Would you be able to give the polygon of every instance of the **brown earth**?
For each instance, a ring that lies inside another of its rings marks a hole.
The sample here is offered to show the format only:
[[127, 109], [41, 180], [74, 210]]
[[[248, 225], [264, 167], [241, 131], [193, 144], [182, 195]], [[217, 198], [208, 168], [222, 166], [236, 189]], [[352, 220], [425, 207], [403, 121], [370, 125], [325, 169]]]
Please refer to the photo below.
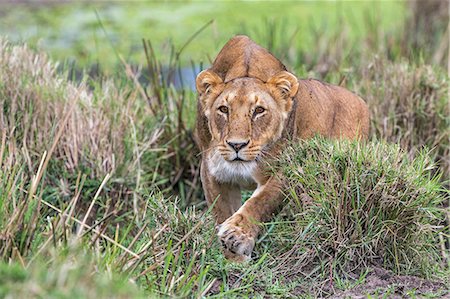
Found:
[[367, 298], [367, 294], [375, 298], [450, 298], [450, 290], [449, 282], [446, 283], [434, 281], [412, 276], [395, 275], [387, 270], [380, 268], [374, 268], [372, 272], [368, 274], [365, 280], [365, 283], [357, 286], [352, 289], [339, 293], [330, 297], [334, 299], [354, 298], [357, 299]]

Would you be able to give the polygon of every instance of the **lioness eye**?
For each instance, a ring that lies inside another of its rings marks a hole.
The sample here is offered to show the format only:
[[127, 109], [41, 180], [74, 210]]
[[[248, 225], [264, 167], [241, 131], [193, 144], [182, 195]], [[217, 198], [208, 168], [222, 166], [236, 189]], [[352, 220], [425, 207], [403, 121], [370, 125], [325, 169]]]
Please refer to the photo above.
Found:
[[229, 113], [228, 112], [228, 107], [224, 106], [221, 106], [217, 109], [219, 109], [219, 111], [225, 114]]
[[255, 112], [256, 114], [260, 114], [264, 112], [266, 110], [264, 108], [259, 106], [260, 107], [256, 107]]

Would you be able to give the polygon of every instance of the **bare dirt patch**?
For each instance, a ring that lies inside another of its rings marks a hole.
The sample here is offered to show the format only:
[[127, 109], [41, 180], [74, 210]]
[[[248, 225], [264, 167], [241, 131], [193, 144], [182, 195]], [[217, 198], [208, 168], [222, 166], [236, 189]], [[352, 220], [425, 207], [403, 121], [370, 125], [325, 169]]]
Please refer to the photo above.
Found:
[[365, 283], [357, 286], [352, 289], [337, 294], [331, 297], [336, 299], [353, 298], [367, 298], [367, 295], [375, 296], [375, 298], [410, 298], [414, 296], [421, 298], [425, 297], [430, 298], [450, 298], [449, 285], [442, 282], [434, 281], [412, 276], [400, 275], [396, 275], [382, 268], [374, 268], [372, 272], [367, 275]]

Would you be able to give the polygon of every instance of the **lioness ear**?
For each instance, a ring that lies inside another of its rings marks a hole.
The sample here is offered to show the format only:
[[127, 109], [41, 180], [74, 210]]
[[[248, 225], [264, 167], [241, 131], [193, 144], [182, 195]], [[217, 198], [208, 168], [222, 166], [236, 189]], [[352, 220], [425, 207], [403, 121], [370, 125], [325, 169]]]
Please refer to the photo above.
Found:
[[275, 75], [270, 78], [267, 83], [273, 88], [275, 92], [281, 95], [284, 99], [293, 98], [297, 93], [299, 85], [298, 80], [294, 75], [286, 71], [281, 71]]
[[223, 83], [223, 80], [214, 72], [209, 70], [205, 70], [201, 72], [197, 75], [196, 82], [196, 86], [197, 90], [200, 95], [206, 94], [214, 90], [214, 88]]

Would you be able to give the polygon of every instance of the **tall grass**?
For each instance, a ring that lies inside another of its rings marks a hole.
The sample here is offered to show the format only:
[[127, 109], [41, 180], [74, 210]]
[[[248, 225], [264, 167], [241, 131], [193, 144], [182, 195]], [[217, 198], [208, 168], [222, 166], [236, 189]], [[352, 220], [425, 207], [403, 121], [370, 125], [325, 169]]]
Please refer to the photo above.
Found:
[[[64, 131], [56, 145], [54, 152], [55, 157], [63, 160], [68, 171], [75, 172], [77, 168], [84, 167], [91, 169], [91, 177], [100, 177], [124, 164], [125, 156], [125, 146], [124, 141], [131, 127], [130, 120], [137, 121], [139, 115], [145, 107], [136, 107], [136, 97], [130, 96], [131, 89], [117, 89], [112, 81], [99, 83], [97, 87], [102, 91], [94, 94], [89, 90], [88, 82], [84, 81], [80, 84], [69, 83], [62, 74], [57, 74], [57, 65], [47, 59], [45, 55], [32, 53], [26, 46], [13, 46], [3, 39], [0, 46], [1, 79], [2, 83], [1, 94], [2, 106], [1, 123], [2, 131], [6, 133], [10, 149], [23, 148], [28, 165], [28, 170], [32, 172], [37, 161], [45, 150], [49, 150], [58, 129], [64, 125]], [[15, 149], [8, 152], [12, 155], [21, 152]], [[68, 113], [69, 119], [63, 119]], [[88, 147], [89, 151], [84, 150]]]
[[359, 80], [354, 80], [355, 87], [366, 100], [370, 107], [372, 135], [390, 142], [399, 144], [413, 156], [425, 146], [433, 150], [432, 153], [445, 175], [444, 179], [448, 179], [450, 172], [450, 100], [448, 96], [448, 90], [450, 82], [448, 76], [439, 68], [419, 62], [409, 62], [402, 60], [393, 63], [377, 56], [367, 66], [362, 68]]
[[[86, 296], [94, 291], [107, 298], [111, 292], [109, 283], [102, 287], [100, 282], [109, 273], [123, 273], [120, 279], [131, 279], [143, 285], [149, 282], [148, 294], [184, 295], [205, 293], [212, 286], [205, 259], [206, 249], [211, 247], [212, 238], [204, 238], [194, 246], [188, 246], [190, 238], [198, 240], [198, 231], [208, 230], [204, 235], [213, 236], [212, 223], [195, 210], [189, 211], [180, 210], [180, 200], [159, 194], [158, 187], [163, 190], [169, 185], [168, 180], [174, 169], [167, 160], [175, 154], [170, 149], [180, 138], [172, 129], [173, 119], [160, 122], [162, 111], [153, 111], [141, 92], [139, 83], [133, 80], [92, 82], [87, 78], [80, 83], [69, 82], [64, 74], [56, 73], [57, 65], [48, 60], [45, 55], [35, 53], [23, 45], [12, 45], [2, 39], [0, 54], [1, 77], [0, 96], [1, 143], [0, 155], [0, 256], [3, 262], [13, 262], [29, 269], [30, 276], [20, 274], [15, 280], [15, 268], [5, 269], [5, 279], [2, 283], [2, 293], [17, 296], [53, 296], [55, 289], [48, 287], [56, 280], [55, 275], [67, 267], [61, 260], [70, 259], [73, 265], [66, 278], [56, 282], [59, 288], [69, 296]], [[49, 277], [39, 277], [46, 258], [52, 262]], [[137, 292], [125, 283], [119, 288], [130, 289], [130, 295], [123, 295], [118, 291], [117, 297], [129, 297]], [[85, 260], [82, 251], [93, 252], [94, 258]], [[27, 289], [29, 285], [42, 284], [42, 290]], [[133, 71], [125, 65], [130, 79], [135, 79]], [[70, 254], [61, 259], [59, 251], [66, 251]], [[82, 290], [72, 287], [80, 282]], [[174, 103], [165, 102], [165, 108]]]
[[[76, 84], [66, 81], [64, 74], [56, 74], [57, 66], [41, 54], [36, 54], [24, 46], [14, 46], [2, 39], [0, 50], [0, 80], [2, 84], [0, 90], [0, 124], [2, 135], [0, 162], [1, 175], [0, 190], [1, 215], [0, 224], [2, 231], [1, 250], [2, 258], [29, 256], [40, 246], [47, 245], [50, 239], [45, 238], [47, 218], [65, 210], [66, 217], [84, 219], [80, 224], [92, 223], [99, 213], [109, 217], [100, 222], [102, 231], [122, 204], [132, 208], [133, 192], [139, 184], [139, 170], [134, 165], [142, 148], [152, 150], [161, 130], [156, 125], [151, 132], [142, 133], [148, 120], [146, 106], [140, 104], [134, 90], [125, 86], [118, 87], [109, 81], [88, 86], [86, 81]], [[133, 206], [138, 219], [140, 214], [137, 199]], [[59, 205], [59, 210], [49, 209], [48, 205]], [[59, 221], [58, 225], [69, 225], [66, 221]], [[104, 189], [101, 182], [108, 183]], [[114, 177], [108, 182], [111, 173]], [[115, 221], [121, 221], [119, 216]], [[98, 191], [105, 191], [94, 195]]]
[[[169, 182], [165, 186], [169, 192], [174, 192], [181, 197], [183, 206], [198, 202], [200, 188], [199, 167], [199, 156], [196, 149], [193, 133], [196, 111], [196, 98], [194, 92], [183, 84], [181, 72], [180, 57], [183, 51], [198, 34], [212, 23], [208, 22], [190, 37], [180, 49], [171, 46], [169, 61], [164, 65], [157, 57], [150, 40], [143, 40], [143, 44], [146, 58], [149, 77], [149, 83], [146, 91], [149, 107], [164, 125], [164, 129], [160, 142], [167, 146], [167, 153], [161, 160], [160, 168], [164, 177], [169, 178]], [[173, 84], [174, 78], [178, 75], [181, 80], [181, 87], [177, 89]], [[192, 74], [195, 75], [196, 68], [193, 63]]]

